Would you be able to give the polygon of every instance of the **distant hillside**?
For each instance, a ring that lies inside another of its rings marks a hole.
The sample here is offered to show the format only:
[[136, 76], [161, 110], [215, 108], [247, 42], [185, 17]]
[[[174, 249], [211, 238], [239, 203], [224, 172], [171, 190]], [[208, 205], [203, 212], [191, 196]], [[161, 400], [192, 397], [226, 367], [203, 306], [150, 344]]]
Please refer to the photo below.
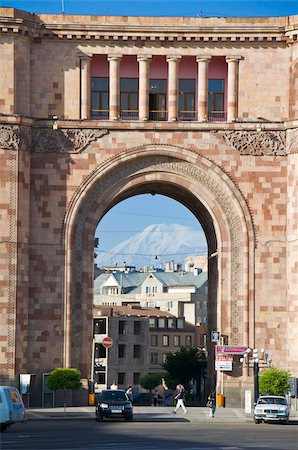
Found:
[[193, 230], [189, 227], [178, 224], [152, 224], [145, 228], [142, 232], [138, 233], [107, 251], [101, 253], [101, 247], [98, 248], [96, 262], [98, 266], [117, 264], [122, 266], [125, 260], [127, 265], [133, 265], [139, 268], [146, 266], [151, 266], [160, 267], [161, 262], [170, 261], [174, 260], [177, 263], [184, 263], [184, 259], [188, 256], [206, 254], [207, 248], [205, 237], [203, 232]]

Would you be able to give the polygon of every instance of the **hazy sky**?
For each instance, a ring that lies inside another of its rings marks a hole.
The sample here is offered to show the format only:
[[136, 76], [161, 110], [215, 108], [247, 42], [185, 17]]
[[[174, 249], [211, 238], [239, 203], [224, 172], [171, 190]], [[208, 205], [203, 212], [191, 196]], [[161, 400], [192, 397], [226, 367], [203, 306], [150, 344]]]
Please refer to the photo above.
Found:
[[251, 0], [239, 0], [235, 1], [221, 0], [214, 1], [206, 0], [187, 0], [183, 1], [179, 0], [0, 0], [0, 6], [10, 6], [32, 12], [41, 13], [61, 13], [63, 7], [66, 14], [86, 14], [109, 15], [142, 15], [163, 16], [167, 15], [174, 16], [200, 16], [204, 17], [211, 16], [267, 16], [290, 15], [298, 14], [298, 4], [297, 0], [261, 0], [257, 1]]

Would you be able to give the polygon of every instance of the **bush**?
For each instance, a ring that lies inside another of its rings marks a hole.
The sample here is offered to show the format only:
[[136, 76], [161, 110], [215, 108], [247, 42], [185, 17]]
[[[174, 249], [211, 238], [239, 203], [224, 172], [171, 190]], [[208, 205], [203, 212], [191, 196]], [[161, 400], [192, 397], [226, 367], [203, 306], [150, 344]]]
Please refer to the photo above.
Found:
[[290, 381], [291, 375], [290, 371], [281, 369], [272, 368], [266, 370], [260, 375], [259, 380], [259, 392], [270, 395], [284, 395], [288, 393], [290, 389]]

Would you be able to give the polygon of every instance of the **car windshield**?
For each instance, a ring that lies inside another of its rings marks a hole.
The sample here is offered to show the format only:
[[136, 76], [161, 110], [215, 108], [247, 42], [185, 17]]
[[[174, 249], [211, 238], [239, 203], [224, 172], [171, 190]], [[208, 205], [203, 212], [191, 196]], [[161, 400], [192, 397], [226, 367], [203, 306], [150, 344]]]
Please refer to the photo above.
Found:
[[100, 401], [127, 401], [127, 397], [125, 393], [126, 392], [112, 391], [105, 391], [103, 392], [102, 392], [100, 397]]
[[278, 398], [266, 397], [264, 398], [260, 398], [258, 402], [258, 404], [271, 404], [286, 405], [286, 400], [283, 398]]

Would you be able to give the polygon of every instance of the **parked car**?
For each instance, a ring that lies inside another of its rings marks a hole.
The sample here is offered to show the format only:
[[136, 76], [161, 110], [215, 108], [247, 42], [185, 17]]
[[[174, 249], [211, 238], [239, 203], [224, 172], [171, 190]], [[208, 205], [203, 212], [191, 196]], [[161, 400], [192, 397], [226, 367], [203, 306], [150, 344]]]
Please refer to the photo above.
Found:
[[103, 390], [100, 394], [96, 396], [96, 421], [103, 421], [104, 418], [123, 418], [127, 421], [133, 421], [133, 406], [128, 396], [124, 390]]
[[289, 419], [290, 409], [287, 401], [284, 396], [267, 395], [263, 395], [258, 398], [257, 403], [254, 409], [254, 422], [257, 424], [263, 421], [269, 422], [270, 421], [278, 421], [284, 423], [288, 423]]
[[25, 422], [25, 408], [20, 394], [17, 388], [10, 386], [0, 386], [0, 429], [3, 433], [8, 427], [17, 422]]

